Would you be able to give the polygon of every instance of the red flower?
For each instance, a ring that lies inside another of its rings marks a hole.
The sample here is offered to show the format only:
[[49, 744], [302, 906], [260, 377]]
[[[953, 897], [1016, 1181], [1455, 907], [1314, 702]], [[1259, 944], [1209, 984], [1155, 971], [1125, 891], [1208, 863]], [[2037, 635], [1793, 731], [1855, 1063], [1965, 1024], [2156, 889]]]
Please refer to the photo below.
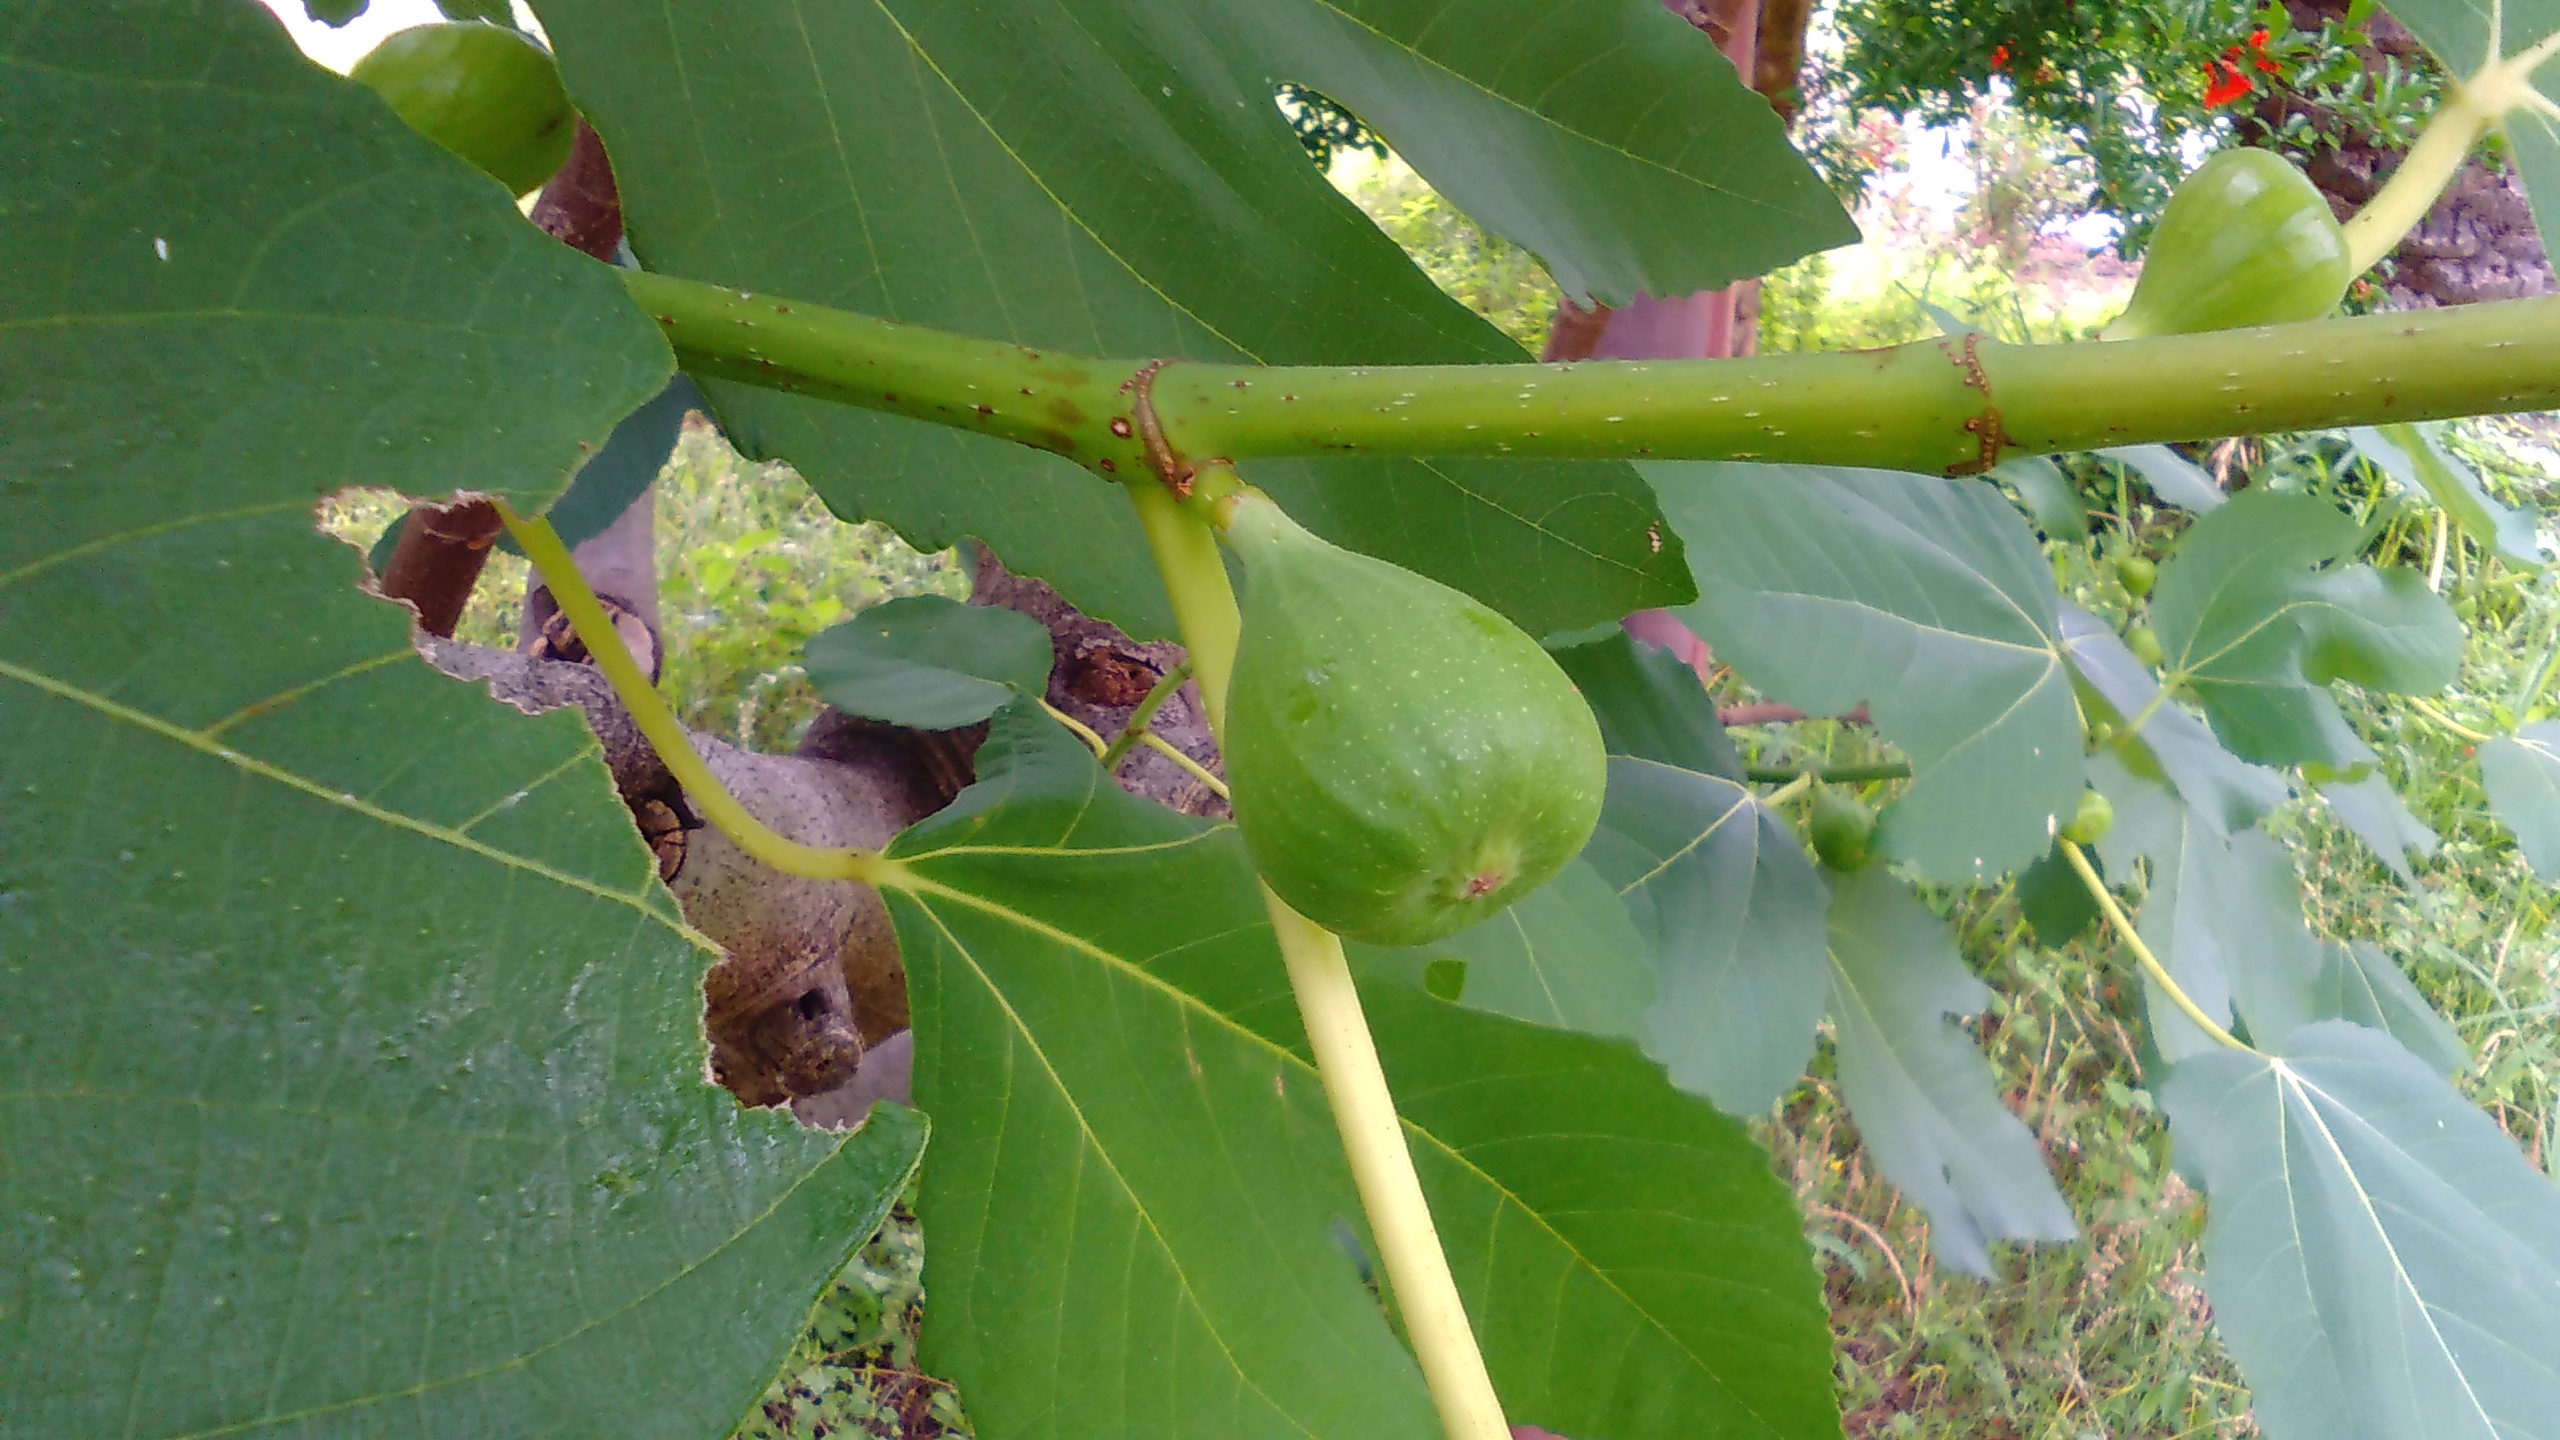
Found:
[[2004, 70], [2009, 62], [2010, 58], [2010, 50], [2006, 44], [2002, 43], [1996, 47], [1990, 58], [1990, 67], [1995, 71]]
[[[2206, 73], [2208, 83], [2202, 100], [2207, 108], [2217, 108], [2252, 93], [2253, 83], [2232, 58], [2207, 62]], [[2239, 48], [2235, 46], [2232, 53], [2236, 56]]]
[[2262, 27], [2253, 31], [2247, 43], [2253, 67], [2261, 73], [2276, 74], [2281, 70], [2279, 64], [2267, 55], [2265, 49], [2269, 39], [2269, 32]]

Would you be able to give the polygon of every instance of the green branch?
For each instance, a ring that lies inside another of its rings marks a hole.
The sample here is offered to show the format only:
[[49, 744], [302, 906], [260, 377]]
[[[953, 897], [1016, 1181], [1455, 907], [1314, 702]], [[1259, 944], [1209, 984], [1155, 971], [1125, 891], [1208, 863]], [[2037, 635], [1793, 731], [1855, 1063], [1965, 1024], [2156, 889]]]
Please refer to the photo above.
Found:
[[[1333, 368], [1171, 363], [1152, 376], [1152, 407], [1173, 450], [1193, 460], [1354, 455], [1750, 459], [1970, 474], [2007, 455], [2560, 407], [2560, 298], [2544, 298], [2107, 344], [2011, 345], [1972, 335], [1875, 350], [1732, 360]], [[1054, 354], [646, 273], [622, 271], [631, 292], [660, 322], [689, 371], [937, 422], [1052, 451], [1121, 479], [1149, 474], [1130, 382], [1147, 362]]]

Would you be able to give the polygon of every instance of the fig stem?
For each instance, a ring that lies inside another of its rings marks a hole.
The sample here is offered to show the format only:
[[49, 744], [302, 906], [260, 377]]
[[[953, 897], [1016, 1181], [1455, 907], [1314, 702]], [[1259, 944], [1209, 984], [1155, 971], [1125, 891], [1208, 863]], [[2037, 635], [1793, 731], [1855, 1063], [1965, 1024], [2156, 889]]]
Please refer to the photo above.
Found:
[[1175, 763], [1222, 800], [1230, 800], [1231, 796], [1224, 781], [1193, 758], [1153, 732], [1140, 732], [1138, 739]]
[[[2550, 408], [2560, 404], [2560, 296], [2137, 340], [2039, 345], [1934, 339], [1878, 350], [1703, 360], [1435, 366], [1275, 367], [1184, 362], [1153, 374], [1149, 399], [1170, 454], [1187, 457], [1473, 456], [1752, 460], [1972, 474], [2009, 455]], [[1049, 353], [646, 272], [615, 271], [694, 373], [930, 420], [1054, 452], [1136, 489], [1158, 483], [1121, 384], [1146, 362]], [[1196, 461], [1194, 503], [1233, 473], [1213, 459]]]
[[2067, 839], [2057, 837], [2056, 844], [2133, 954], [2148, 979], [2164, 993], [2183, 1014], [2219, 1044], [2251, 1054], [2259, 1053], [2218, 1024], [2178, 985], [2140, 936], [2111, 892], [2089, 862], [2081, 846]]
[[[1431, 1217], [1338, 937], [1298, 915], [1264, 884], [1261, 890], [1386, 1277], [1448, 1440], [1507, 1440], [1510, 1434]], [[1139, 514], [1193, 666], [1213, 736], [1223, 739], [1227, 692], [1241, 630], [1239, 608], [1213, 533], [1205, 519], [1156, 483], [1124, 486]], [[1220, 461], [1203, 470], [1229, 470]]]
[[1339, 939], [1295, 913], [1265, 885], [1263, 894], [1324, 1084], [1394, 1297], [1449, 1440], [1508, 1440], [1510, 1433], [1441, 1247]]
[[537, 570], [581, 642], [693, 807], [750, 857], [782, 873], [814, 879], [845, 879], [874, 884], [894, 883], [900, 864], [870, 851], [809, 846], [774, 833], [730, 794], [693, 747], [691, 738], [631, 656], [601, 604], [572, 559], [569, 550], [546, 519], [521, 517], [502, 499], [493, 499], [502, 523]]

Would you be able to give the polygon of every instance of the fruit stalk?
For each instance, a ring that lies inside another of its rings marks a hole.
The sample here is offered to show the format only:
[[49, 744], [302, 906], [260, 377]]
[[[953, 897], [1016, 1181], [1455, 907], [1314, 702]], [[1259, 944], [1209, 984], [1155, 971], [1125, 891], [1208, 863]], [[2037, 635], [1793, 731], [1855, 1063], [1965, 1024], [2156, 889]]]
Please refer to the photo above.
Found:
[[[1979, 337], [1933, 339], [1881, 350], [1728, 360], [1335, 368], [1173, 363], [1154, 374], [1151, 401], [1176, 452], [1233, 458], [1395, 455], [1758, 460], [1972, 473], [1987, 457], [2560, 407], [2560, 296], [2105, 344], [2009, 345]], [[643, 272], [619, 272], [634, 296], [662, 324], [687, 371], [912, 416], [1053, 451], [1118, 479], [1148, 473], [1121, 382], [1143, 363], [1046, 353]]]
[[[1296, 914], [1265, 886], [1264, 898], [1383, 1267], [1448, 1440], [1508, 1440], [1509, 1430], [1445, 1258], [1338, 938]], [[1224, 736], [1227, 689], [1241, 629], [1238, 605], [1209, 525], [1152, 481], [1141, 479], [1129, 487], [1189, 652], [1213, 734]]]

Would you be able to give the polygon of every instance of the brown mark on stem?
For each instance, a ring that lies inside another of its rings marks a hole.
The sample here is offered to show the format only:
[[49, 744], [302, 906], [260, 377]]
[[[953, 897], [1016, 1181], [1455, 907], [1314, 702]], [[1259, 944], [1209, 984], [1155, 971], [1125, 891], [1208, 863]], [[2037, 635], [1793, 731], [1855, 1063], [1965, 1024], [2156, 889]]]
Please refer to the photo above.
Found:
[[1122, 392], [1132, 394], [1134, 416], [1145, 455], [1151, 467], [1177, 499], [1188, 499], [1193, 487], [1194, 469], [1173, 452], [1166, 439], [1158, 416], [1152, 404], [1151, 391], [1156, 376], [1170, 361], [1155, 359], [1148, 362], [1122, 386]]
[[[1949, 475], [1968, 475], [1986, 473], [1997, 465], [2002, 447], [2009, 443], [2002, 429], [1997, 405], [1986, 404], [1981, 414], [1964, 422], [1962, 430], [1978, 438], [1979, 447], [1976, 459], [1949, 467]], [[1964, 385], [1980, 392], [1988, 403], [1993, 397], [1992, 386], [1978, 354], [1979, 334], [1968, 330], [1962, 337], [1961, 355], [1944, 339], [1938, 343], [1939, 350], [1964, 373]]]

